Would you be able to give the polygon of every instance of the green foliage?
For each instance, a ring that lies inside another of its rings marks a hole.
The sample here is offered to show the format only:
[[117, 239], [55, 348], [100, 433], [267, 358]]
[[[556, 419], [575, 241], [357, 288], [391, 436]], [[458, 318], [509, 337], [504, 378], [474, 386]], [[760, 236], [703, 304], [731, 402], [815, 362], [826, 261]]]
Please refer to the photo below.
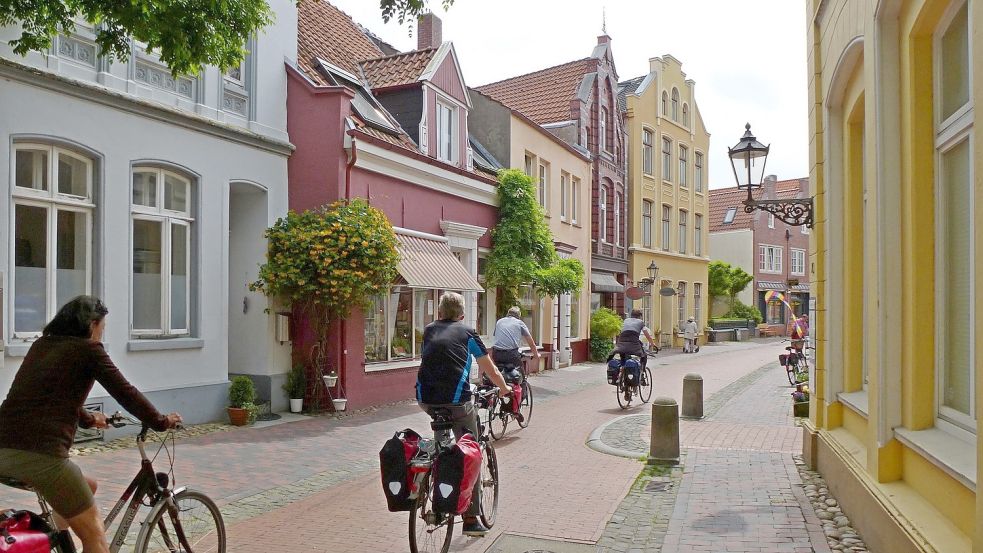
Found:
[[282, 387], [285, 393], [292, 399], [301, 399], [305, 396], [306, 390], [306, 378], [305, 367], [301, 362], [292, 366], [291, 370], [286, 374], [286, 381]]
[[743, 291], [749, 283], [753, 281], [753, 277], [741, 268], [733, 266], [728, 263], [719, 261], [711, 261], [708, 267], [708, 287], [711, 298], [718, 297], [727, 297], [731, 307], [731, 313], [736, 307], [736, 295]]
[[738, 300], [734, 299], [731, 310], [724, 316], [728, 318], [745, 319], [750, 319], [754, 320], [756, 324], [760, 324], [763, 320], [762, 314], [757, 307], [747, 305]]
[[255, 388], [251, 379], [246, 376], [239, 376], [233, 378], [228, 392], [229, 400], [229, 406], [235, 408], [246, 408], [246, 405], [253, 405], [255, 398]]
[[[402, 24], [408, 19], [414, 18], [429, 10], [427, 0], [380, 0], [380, 7], [384, 22], [388, 22], [395, 18], [399, 24]], [[453, 4], [454, 0], [440, 0], [445, 12]]]
[[130, 38], [146, 43], [148, 50], [158, 53], [162, 62], [175, 74], [196, 74], [203, 65], [216, 65], [223, 69], [239, 65], [245, 55], [244, 46], [250, 37], [273, 21], [274, 15], [265, 0], [183, 0], [179, 1], [161, 0], [0, 0], [0, 26], [21, 25], [21, 37], [10, 41], [15, 53], [24, 55], [31, 51], [44, 51], [51, 47], [53, 37], [62, 32], [73, 32], [76, 17], [95, 25], [97, 44], [100, 52], [112, 59], [126, 61], [130, 53]]
[[279, 219], [266, 233], [269, 243], [267, 262], [260, 267], [259, 279], [249, 287], [283, 300], [306, 311], [320, 331], [330, 318], [347, 316], [352, 308], [366, 305], [371, 297], [386, 290], [396, 275], [399, 258], [396, 239], [391, 224], [383, 213], [359, 198], [347, 202], [340, 201], [314, 211], [289, 212], [286, 218]]
[[611, 339], [607, 339], [595, 336], [591, 336], [589, 341], [590, 349], [590, 356], [592, 361], [597, 362], [601, 362], [605, 361], [610, 353], [613, 349], [613, 343]]
[[590, 332], [592, 337], [596, 336], [611, 341], [621, 330], [623, 321], [612, 309], [606, 308], [600, 308], [591, 315], [590, 326]]
[[556, 297], [560, 294], [579, 291], [583, 280], [584, 268], [579, 261], [571, 259], [560, 259], [555, 250], [552, 235], [545, 220], [543, 211], [537, 200], [532, 178], [517, 169], [502, 170], [498, 176], [499, 221], [491, 234], [494, 243], [486, 269], [486, 281], [489, 286], [502, 288], [498, 305], [503, 308], [518, 304], [520, 286], [532, 284], [540, 294]]

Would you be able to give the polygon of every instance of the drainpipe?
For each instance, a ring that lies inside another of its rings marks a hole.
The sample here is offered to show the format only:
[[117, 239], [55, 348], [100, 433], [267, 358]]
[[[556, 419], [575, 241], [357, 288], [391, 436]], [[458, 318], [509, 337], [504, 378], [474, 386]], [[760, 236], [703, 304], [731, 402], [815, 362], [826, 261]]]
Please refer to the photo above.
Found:
[[348, 134], [351, 140], [351, 153], [349, 157], [349, 160], [346, 166], [346, 175], [345, 194], [344, 198], [347, 200], [351, 198], [351, 171], [357, 160], [357, 147], [356, 138], [352, 130], [348, 132]]
[[[343, 375], [347, 378], [347, 359], [348, 355], [347, 348], [347, 326], [345, 317], [339, 320], [340, 326], [340, 336], [341, 346], [339, 349], [339, 378]], [[357, 145], [353, 129], [347, 132], [351, 140], [351, 153], [346, 167], [345, 184], [345, 200], [351, 200], [351, 171], [357, 160]], [[340, 381], [348, 380], [345, 377]]]

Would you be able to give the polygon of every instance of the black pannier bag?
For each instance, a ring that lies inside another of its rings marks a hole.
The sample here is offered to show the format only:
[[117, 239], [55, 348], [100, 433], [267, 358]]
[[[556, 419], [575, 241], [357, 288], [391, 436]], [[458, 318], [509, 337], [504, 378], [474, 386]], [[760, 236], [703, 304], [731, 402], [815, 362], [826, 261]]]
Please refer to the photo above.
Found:
[[620, 360], [615, 358], [609, 361], [607, 367], [607, 382], [612, 385], [617, 385], [617, 380], [619, 371], [621, 367]]
[[420, 435], [411, 429], [406, 429], [395, 433], [391, 439], [387, 440], [379, 453], [382, 485], [387, 502], [389, 511], [394, 512], [411, 510], [415, 501], [410, 499], [411, 487], [409, 465], [411, 460], [416, 454], [419, 448]]

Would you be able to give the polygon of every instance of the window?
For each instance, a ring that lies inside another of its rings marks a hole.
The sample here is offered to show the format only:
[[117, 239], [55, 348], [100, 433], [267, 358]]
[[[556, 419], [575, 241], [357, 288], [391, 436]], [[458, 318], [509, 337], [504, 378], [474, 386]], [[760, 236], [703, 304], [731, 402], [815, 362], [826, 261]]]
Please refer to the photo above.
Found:
[[669, 111], [668, 110], [668, 93], [665, 91], [663, 91], [662, 96], [662, 103], [661, 107], [663, 116], [668, 116]]
[[790, 273], [793, 275], [805, 275], [805, 262], [806, 254], [805, 250], [797, 249], [790, 249], [791, 261]]
[[539, 204], [548, 214], [549, 208], [548, 198], [549, 192], [549, 187], [548, 183], [549, 177], [548, 165], [544, 162], [540, 162], [539, 167], [538, 189], [537, 191]]
[[684, 103], [682, 108], [683, 122], [684, 126], [689, 127], [690, 123], [689, 109], [688, 104]]
[[560, 217], [561, 221], [566, 221], [568, 218], [569, 207], [568, 209], [569, 195], [569, 176], [566, 172], [561, 172], [560, 189], [561, 194]]
[[530, 177], [534, 177], [535, 175], [534, 171], [536, 164], [536, 158], [533, 154], [525, 153], [525, 174]]
[[700, 214], [694, 214], [694, 254], [697, 256], [702, 256], [702, 240], [703, 216]]
[[768, 217], [768, 228], [770, 229], [774, 229], [775, 227], [775, 217], [773, 214], [769, 214]]
[[670, 246], [670, 225], [671, 207], [668, 205], [662, 205], [662, 249], [669, 252]]
[[132, 243], [131, 330], [135, 336], [169, 336], [190, 334], [190, 305], [193, 291], [190, 270], [191, 261], [192, 183], [187, 177], [165, 169], [149, 167], [134, 168], [132, 176], [132, 208], [131, 221]]
[[580, 337], [580, 292], [572, 292], [569, 296], [570, 318], [570, 339], [574, 340]]
[[600, 108], [599, 121], [599, 149], [605, 151], [609, 151], [609, 146], [607, 138], [607, 108]]
[[570, 215], [572, 224], [577, 224], [579, 220], [579, 210], [580, 184], [580, 180], [576, 178], [573, 178], [571, 184], [571, 200]]
[[541, 335], [540, 321], [541, 319], [540, 298], [532, 286], [522, 286], [520, 289], [519, 306], [521, 310], [522, 319], [526, 324], [533, 338], [537, 343], [541, 343], [540, 339]]
[[699, 193], [703, 191], [703, 183], [704, 177], [703, 173], [704, 161], [704, 157], [702, 153], [698, 152], [695, 155], [695, 166], [694, 185], [695, 191]]
[[[227, 112], [231, 112], [245, 117], [249, 116], [250, 77], [249, 72], [250, 55], [247, 53], [246, 57], [236, 66], [228, 68], [223, 75], [222, 109]], [[150, 84], [154, 83], [156, 79], [150, 78]], [[245, 50], [250, 50], [248, 43]]]
[[973, 129], [972, 65], [968, 2], [964, 2], [951, 16], [945, 18], [935, 38], [936, 79], [934, 83], [936, 103], [936, 194], [937, 202], [935, 222], [936, 292], [936, 321], [945, 321], [944, 331], [939, 331], [936, 349], [937, 362], [939, 417], [962, 427], [975, 434], [976, 428], [974, 340], [975, 314], [973, 309], [975, 273], [974, 239], [975, 235]]
[[677, 88], [673, 88], [672, 93], [672, 120], [678, 122], [679, 120], [679, 115], [678, 111], [679, 105], [679, 93]]
[[426, 326], [435, 319], [437, 299], [441, 291], [433, 289], [416, 289], [403, 286], [391, 287], [389, 292], [374, 297], [365, 312], [364, 334], [365, 338], [364, 353], [366, 363], [406, 360], [420, 357], [422, 353], [423, 332]]
[[619, 191], [615, 193], [614, 216], [614, 221], [615, 241], [617, 245], [622, 245], [621, 213], [622, 203], [622, 195]]
[[694, 316], [698, 329], [701, 328], [702, 295], [702, 283], [694, 283]]
[[14, 224], [13, 289], [14, 310], [13, 337], [29, 339], [39, 336], [44, 326], [64, 303], [78, 295], [91, 293], [91, 271], [94, 162], [88, 158], [62, 148], [39, 144], [15, 144], [14, 152], [13, 220]]
[[782, 273], [783, 248], [777, 246], [759, 245], [759, 269], [761, 272], [774, 273]]
[[684, 146], [679, 146], [679, 157], [678, 161], [679, 165], [678, 179], [680, 187], [687, 187], [688, 161], [688, 149]]
[[687, 319], [687, 314], [686, 282], [678, 282], [677, 287], [678, 313], [678, 326], [681, 330]]
[[679, 213], [679, 253], [686, 253], [687, 237], [687, 225], [688, 213], [684, 210], [680, 210]]
[[642, 228], [643, 246], [649, 248], [651, 247], [652, 243], [652, 202], [648, 200], [643, 200], [642, 207]]
[[733, 223], [733, 221], [736, 215], [737, 209], [735, 208], [729, 208], [726, 213], [722, 224], [729, 224]]
[[662, 142], [662, 178], [667, 181], [671, 181], [671, 163], [672, 141], [668, 137], [663, 137]]
[[436, 107], [436, 116], [438, 148], [437, 155], [438, 159], [449, 162], [455, 162], [457, 157], [457, 149], [456, 145], [457, 137], [455, 116], [455, 112], [454, 108], [441, 102], [437, 102]]
[[647, 129], [644, 129], [642, 135], [642, 145], [643, 173], [649, 175], [653, 174], [654, 155], [653, 148], [653, 142], [654, 136], [653, 132]]
[[[652, 322], [652, 294], [646, 294], [641, 300], [641, 304], [640, 309], [642, 313], [641, 319], [645, 324], [645, 325], [650, 327], [654, 326]], [[653, 340], [657, 337], [653, 335]]]
[[607, 191], [606, 187], [602, 186], [599, 189], [599, 196], [598, 213], [599, 211], [598, 224], [599, 227], [598, 232], [601, 242], [607, 241]]

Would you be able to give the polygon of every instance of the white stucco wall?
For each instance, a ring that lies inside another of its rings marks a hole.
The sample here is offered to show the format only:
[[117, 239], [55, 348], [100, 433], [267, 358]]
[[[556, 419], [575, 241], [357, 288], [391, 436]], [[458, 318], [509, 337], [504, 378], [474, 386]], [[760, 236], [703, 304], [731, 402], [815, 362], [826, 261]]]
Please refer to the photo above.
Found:
[[[722, 261], [741, 268], [750, 274], [754, 276], [754, 261], [753, 234], [750, 229], [711, 233], [709, 237], [710, 249], [710, 257], [712, 261]], [[736, 297], [742, 302], [748, 305], [754, 305], [753, 283]]]

